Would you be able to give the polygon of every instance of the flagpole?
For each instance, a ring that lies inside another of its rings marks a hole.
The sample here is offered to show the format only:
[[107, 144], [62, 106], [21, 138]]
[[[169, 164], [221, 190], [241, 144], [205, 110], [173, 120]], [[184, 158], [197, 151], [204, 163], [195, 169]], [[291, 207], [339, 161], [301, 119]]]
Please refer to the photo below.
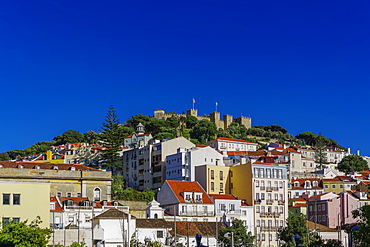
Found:
[[216, 101], [216, 113], [217, 111], [218, 101], [217, 103]]

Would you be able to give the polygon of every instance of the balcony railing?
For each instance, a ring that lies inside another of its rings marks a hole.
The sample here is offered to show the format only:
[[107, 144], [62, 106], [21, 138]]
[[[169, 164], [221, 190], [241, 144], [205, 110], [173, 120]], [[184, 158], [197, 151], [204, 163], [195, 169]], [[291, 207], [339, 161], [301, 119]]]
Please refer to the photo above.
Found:
[[274, 200], [272, 199], [267, 199], [266, 202], [268, 204], [273, 204]]
[[217, 209], [216, 212], [216, 213], [220, 214], [221, 213], [225, 213], [230, 215], [231, 214], [239, 214], [242, 212], [240, 211], [242, 210], [238, 209], [231, 211], [233, 210], [228, 210], [224, 209], [226, 210]]
[[260, 215], [262, 217], [273, 216], [273, 213], [271, 212], [261, 212]]
[[261, 226], [261, 230], [276, 230], [280, 227], [275, 226]]
[[271, 187], [266, 187], [266, 191], [269, 192], [270, 192], [274, 189]]
[[214, 216], [214, 212], [212, 211], [200, 211], [202, 212], [197, 211], [193, 212], [195, 211], [188, 212], [180, 211], [179, 214], [179, 216]]
[[254, 203], [256, 204], [260, 204], [261, 203], [261, 199], [257, 199], [253, 201], [255, 202]]
[[285, 201], [283, 200], [278, 200], [278, 204], [280, 205], [284, 205], [285, 203]]

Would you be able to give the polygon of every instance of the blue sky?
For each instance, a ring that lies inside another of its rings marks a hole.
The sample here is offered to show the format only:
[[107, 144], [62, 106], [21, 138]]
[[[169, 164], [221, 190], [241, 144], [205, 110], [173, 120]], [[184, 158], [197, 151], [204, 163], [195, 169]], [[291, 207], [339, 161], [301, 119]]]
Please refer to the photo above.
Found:
[[361, 154], [370, 155], [369, 138], [369, 110], [370, 47], [370, 1], [364, 1], [251, 1], [247, 0], [233, 1], [204, 0], [192, 1], [28, 1], [21, 0], [0, 2], [0, 60], [1, 106], [0, 152], [16, 149], [24, 149], [39, 141], [47, 141], [69, 129], [85, 132], [99, 129], [110, 105], [114, 105], [122, 122], [136, 114], [152, 115], [157, 108], [180, 113], [192, 107], [192, 97], [197, 100], [196, 107], [201, 115], [215, 111], [215, 101], [219, 102], [218, 110], [223, 114], [251, 116], [253, 125], [278, 124], [289, 130], [292, 135], [307, 131], [318, 133], [335, 140], [343, 146], [361, 150]]

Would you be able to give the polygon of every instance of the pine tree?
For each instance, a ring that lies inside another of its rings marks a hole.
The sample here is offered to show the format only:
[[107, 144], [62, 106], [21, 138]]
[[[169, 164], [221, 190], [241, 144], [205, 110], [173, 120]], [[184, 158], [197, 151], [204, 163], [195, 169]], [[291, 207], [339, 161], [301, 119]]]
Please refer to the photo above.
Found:
[[327, 167], [325, 164], [329, 163], [327, 161], [326, 146], [325, 137], [322, 136], [320, 132], [320, 135], [317, 136], [316, 141], [314, 156], [315, 163], [319, 164], [317, 166], [319, 170], [323, 169]]
[[113, 105], [110, 105], [105, 121], [102, 125], [100, 137], [103, 147], [102, 154], [100, 158], [100, 162], [103, 167], [117, 167], [121, 165], [120, 158], [121, 145], [123, 144], [124, 140], [124, 136], [120, 128], [120, 121], [116, 113]]

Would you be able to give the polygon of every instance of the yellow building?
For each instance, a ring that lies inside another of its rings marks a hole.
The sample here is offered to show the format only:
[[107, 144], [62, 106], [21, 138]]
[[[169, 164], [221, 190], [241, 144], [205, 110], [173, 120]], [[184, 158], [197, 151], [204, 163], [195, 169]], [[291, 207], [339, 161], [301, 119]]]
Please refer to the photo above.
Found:
[[230, 194], [229, 169], [231, 168], [226, 166], [208, 165], [203, 165], [195, 167], [195, 181], [198, 181], [201, 186], [203, 187], [207, 194]]
[[322, 179], [322, 181], [324, 192], [333, 192], [337, 194], [346, 190], [351, 190], [352, 186], [356, 185], [356, 181], [351, 178], [352, 177], [344, 176], [338, 176], [334, 178], [326, 178]]
[[64, 163], [64, 158], [62, 155], [54, 154], [53, 155], [52, 151], [46, 151], [48, 152], [36, 155], [31, 156], [31, 157], [35, 156], [35, 158], [30, 162], [42, 163], [46, 162], [51, 163]]
[[108, 172], [96, 169], [79, 164], [60, 164], [44, 163], [22, 162], [0, 161], [0, 179], [5, 181], [18, 182], [41, 182], [49, 184], [50, 192], [50, 196], [69, 197], [89, 197], [90, 200], [98, 201], [105, 200], [111, 201], [111, 172]]
[[255, 229], [253, 234], [256, 236], [256, 246], [266, 247], [267, 246], [279, 246], [279, 242], [277, 240], [277, 230], [281, 227], [285, 226], [285, 220], [288, 216], [288, 187], [287, 170], [285, 166], [281, 166], [264, 163], [258, 161], [252, 164], [249, 163], [230, 167], [230, 182], [231, 194], [246, 202], [249, 205], [253, 205], [254, 215], [254, 223]]
[[2, 222], [6, 223], [11, 220], [16, 221], [23, 221], [28, 220], [29, 223], [37, 217], [40, 216], [42, 221], [40, 227], [44, 228], [49, 227], [50, 219], [49, 211], [50, 212], [50, 183], [26, 182], [4, 181], [3, 179], [0, 183], [1, 198], [0, 211]]

